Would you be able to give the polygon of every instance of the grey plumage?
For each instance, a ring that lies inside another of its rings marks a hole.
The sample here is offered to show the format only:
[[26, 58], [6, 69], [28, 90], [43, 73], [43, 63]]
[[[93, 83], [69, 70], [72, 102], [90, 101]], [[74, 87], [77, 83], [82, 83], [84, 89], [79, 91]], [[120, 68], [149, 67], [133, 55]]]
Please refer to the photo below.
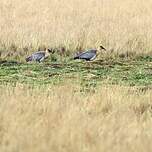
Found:
[[[87, 61], [91, 61], [95, 59], [96, 58], [98, 49], [90, 49], [86, 51], [78, 54], [73, 58], [76, 59], [82, 59]], [[100, 46], [99, 50], [104, 50], [102, 49], [107, 50], [102, 46]]]
[[88, 50], [82, 53], [81, 53], [74, 57], [74, 59], [83, 59], [87, 61], [90, 61], [94, 59], [95, 57], [96, 59], [96, 51], [98, 50], [94, 50], [90, 49], [92, 50]]
[[43, 60], [47, 58], [52, 50], [46, 49], [44, 50], [46, 51], [39, 51], [34, 53], [30, 56], [26, 58], [26, 62], [34, 61], [38, 62], [42, 62]]

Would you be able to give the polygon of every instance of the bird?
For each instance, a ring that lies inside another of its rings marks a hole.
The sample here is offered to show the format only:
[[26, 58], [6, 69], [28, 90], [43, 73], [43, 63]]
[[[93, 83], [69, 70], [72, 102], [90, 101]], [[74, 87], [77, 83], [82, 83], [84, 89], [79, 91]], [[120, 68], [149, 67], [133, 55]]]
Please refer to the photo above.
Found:
[[79, 59], [85, 60], [88, 61], [92, 61], [96, 58], [97, 54], [98, 51], [101, 50], [99, 51], [103, 50], [107, 51], [106, 50], [101, 44], [98, 49], [89, 49], [84, 52], [80, 53], [77, 54], [74, 58], [74, 60]]
[[34, 61], [39, 62], [39, 63], [43, 61], [48, 57], [49, 57], [50, 53], [52, 53], [52, 49], [46, 49], [46, 47], [44, 51], [38, 51], [34, 53], [30, 56], [29, 55], [26, 59], [25, 58], [26, 62]]

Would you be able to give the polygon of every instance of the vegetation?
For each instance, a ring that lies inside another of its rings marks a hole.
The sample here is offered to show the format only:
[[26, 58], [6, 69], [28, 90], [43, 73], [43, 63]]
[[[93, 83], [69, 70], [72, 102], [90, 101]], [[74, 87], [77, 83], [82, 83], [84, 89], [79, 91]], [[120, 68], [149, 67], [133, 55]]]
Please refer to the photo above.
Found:
[[148, 0], [145, 2], [141, 0], [136, 1], [128, 0], [124, 1], [120, 0], [103, 0], [99, 2], [98, 0], [71, 0], [69, 3], [69, 0], [28, 0], [24, 1], [16, 0], [2, 0], [0, 8], [1, 13], [0, 14], [1, 21], [0, 26], [0, 47], [1, 57], [6, 57], [13, 56], [17, 58], [24, 57], [37, 49], [45, 46], [48, 47], [59, 47], [64, 46], [67, 51], [75, 51], [78, 49], [82, 49], [96, 47], [100, 44], [103, 44], [106, 48], [108, 50], [119, 53], [124, 53], [128, 51], [135, 54], [142, 53], [151, 53], [152, 49], [151, 37], [152, 29], [151, 11], [152, 5], [151, 0]]
[[99, 84], [115, 84], [133, 86], [137, 85], [138, 86], [152, 86], [152, 58], [148, 57], [142, 57], [134, 59], [127, 59], [125, 60], [120, 58], [114, 59], [101, 60], [97, 60], [93, 62], [73, 61], [73, 60], [50, 62], [40, 63], [42, 64], [34, 63], [30, 64], [8, 61], [1, 61], [0, 66], [0, 84], [11, 83], [19, 83], [36, 84], [34, 85], [43, 84], [57, 84], [60, 82], [65, 82], [65, 80], [69, 80], [73, 83], [81, 83], [82, 86], [91, 87], [95, 87]]
[[[120, 0], [69, 0], [28, 0], [24, 1], [18, 0], [1, 0], [0, 9], [0, 114], [0, 152], [15, 152], [19, 151], [26, 152], [80, 152], [78, 151], [87, 152], [113, 152], [139, 152], [152, 151], [151, 141], [152, 137], [151, 131], [152, 125], [152, 106], [151, 102], [152, 96], [152, 45], [151, 41], [152, 25], [151, 15], [152, 5], [151, 0], [144, 1], [140, 0], [136, 1], [128, 0], [124, 1]], [[99, 54], [96, 60], [92, 62], [78, 61], [73, 60], [74, 53], [77, 51], [82, 51], [87, 48], [95, 48], [101, 44], [106, 48], [107, 52]], [[25, 57], [37, 50], [43, 50], [45, 47], [53, 49], [54, 53], [44, 63], [25, 63]]]
[[136, 87], [130, 88], [121, 86], [107, 86], [101, 87], [93, 93], [84, 95], [80, 91], [79, 85], [74, 85], [69, 82], [65, 84], [56, 86], [38, 87], [33, 88], [31, 85], [25, 85], [18, 84], [14, 87], [9, 85], [0, 87], [0, 129], [0, 150], [3, 152], [9, 151], [36, 152], [44, 151], [67, 152], [71, 152], [86, 151], [90, 152], [103, 151], [115, 151], [119, 152], [123, 151], [126, 152], [130, 151], [134, 152], [151, 151], [152, 147], [151, 142], [152, 136], [151, 132], [152, 124], [152, 106], [151, 102], [152, 94], [152, 90], [147, 90], [146, 92], [140, 91]]

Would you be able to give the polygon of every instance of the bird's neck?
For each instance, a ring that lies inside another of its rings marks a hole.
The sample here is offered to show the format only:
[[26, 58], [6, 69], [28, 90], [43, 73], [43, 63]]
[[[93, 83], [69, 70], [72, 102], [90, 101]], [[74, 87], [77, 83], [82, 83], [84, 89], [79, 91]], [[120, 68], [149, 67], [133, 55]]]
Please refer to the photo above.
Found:
[[96, 53], [97, 57], [99, 54], [100, 50], [97, 50]]
[[46, 51], [45, 49], [45, 57], [48, 57], [50, 54], [47, 49]]

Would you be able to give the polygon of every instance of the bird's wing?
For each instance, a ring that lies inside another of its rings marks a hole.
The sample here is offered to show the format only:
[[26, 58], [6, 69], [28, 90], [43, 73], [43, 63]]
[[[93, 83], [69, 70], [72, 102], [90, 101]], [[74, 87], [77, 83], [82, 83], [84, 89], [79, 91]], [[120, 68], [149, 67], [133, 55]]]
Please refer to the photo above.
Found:
[[91, 52], [91, 51], [95, 49], [90, 49], [83, 52], [79, 53], [78, 54], [77, 52], [76, 57], [78, 57], [84, 54]]
[[93, 52], [89, 52], [91, 51], [87, 52], [89, 51], [85, 52], [79, 55], [79, 58], [82, 59], [91, 59], [97, 55]]
[[39, 60], [45, 56], [45, 52], [35, 52], [37, 53], [33, 53], [32, 56], [33, 60]]

